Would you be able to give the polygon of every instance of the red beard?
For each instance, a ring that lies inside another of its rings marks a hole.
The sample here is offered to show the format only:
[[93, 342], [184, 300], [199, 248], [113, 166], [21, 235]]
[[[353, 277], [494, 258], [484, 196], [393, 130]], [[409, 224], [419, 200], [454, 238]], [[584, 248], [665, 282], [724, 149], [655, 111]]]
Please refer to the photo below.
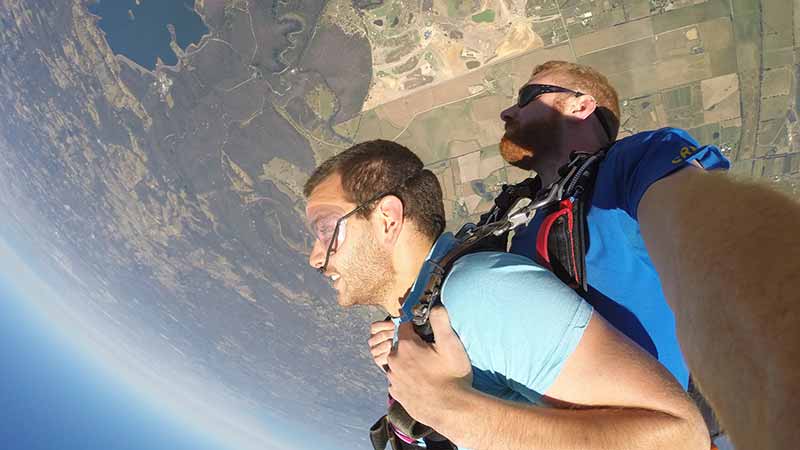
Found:
[[534, 150], [519, 145], [504, 135], [499, 144], [499, 150], [501, 155], [505, 161], [514, 166], [527, 170], [531, 169], [530, 165], [535, 154]]

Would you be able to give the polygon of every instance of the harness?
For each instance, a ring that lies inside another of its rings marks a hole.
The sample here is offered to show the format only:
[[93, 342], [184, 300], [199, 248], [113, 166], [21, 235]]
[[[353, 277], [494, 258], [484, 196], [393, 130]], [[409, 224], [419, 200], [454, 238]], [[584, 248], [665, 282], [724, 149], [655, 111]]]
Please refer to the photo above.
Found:
[[[442, 302], [440, 298], [442, 285], [453, 264], [460, 258], [468, 254], [484, 251], [507, 251], [510, 232], [530, 222], [539, 210], [544, 211], [545, 217], [537, 237], [537, 260], [583, 297], [587, 291], [585, 255], [588, 247], [588, 232], [586, 220], [599, 164], [605, 156], [607, 148], [595, 153], [573, 153], [568, 163], [559, 169], [559, 178], [542, 190], [540, 178], [529, 178], [515, 185], [504, 185], [492, 208], [480, 218], [477, 224], [465, 224], [456, 235], [457, 244], [437, 261], [433, 261], [433, 269], [418, 300], [411, 309], [414, 330], [425, 342], [435, 342], [429, 319], [431, 309]], [[387, 414], [379, 419], [370, 429], [370, 439], [375, 450], [384, 450], [389, 443], [393, 450], [418, 450], [423, 448], [437, 450], [458, 450], [454, 444], [427, 426], [412, 419], [401, 405], [390, 397]], [[424, 442], [425, 447], [418, 445], [419, 441]]]

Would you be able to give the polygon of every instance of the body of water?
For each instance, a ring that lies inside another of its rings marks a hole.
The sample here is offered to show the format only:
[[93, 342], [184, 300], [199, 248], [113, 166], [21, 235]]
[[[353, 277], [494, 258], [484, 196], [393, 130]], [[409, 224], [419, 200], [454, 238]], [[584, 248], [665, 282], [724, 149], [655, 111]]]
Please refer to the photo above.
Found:
[[99, 26], [106, 34], [109, 45], [116, 54], [120, 54], [151, 70], [155, 68], [157, 57], [169, 66], [177, 63], [177, 57], [170, 47], [171, 36], [167, 24], [173, 24], [178, 45], [184, 49], [190, 44], [199, 42], [203, 35], [209, 30], [200, 17], [194, 10], [194, 0], [99, 0], [88, 8], [92, 13], [100, 17]]

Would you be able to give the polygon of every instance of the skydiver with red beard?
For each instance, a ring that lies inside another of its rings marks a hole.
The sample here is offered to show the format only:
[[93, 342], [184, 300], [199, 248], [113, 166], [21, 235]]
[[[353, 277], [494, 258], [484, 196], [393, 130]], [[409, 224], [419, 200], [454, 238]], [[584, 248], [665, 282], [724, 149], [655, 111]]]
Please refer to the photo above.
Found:
[[[800, 277], [800, 242], [795, 231], [800, 223], [800, 211], [793, 201], [764, 187], [735, 180], [721, 172], [731, 165], [715, 146], [703, 146], [683, 130], [672, 128], [641, 132], [617, 141], [620, 112], [616, 91], [602, 74], [587, 66], [553, 60], [535, 68], [528, 82], [520, 89], [517, 103], [500, 113], [506, 129], [499, 148], [506, 162], [537, 173], [545, 186], [559, 178], [558, 169], [568, 162], [572, 152], [608, 151], [597, 171], [587, 219], [589, 243], [585, 260], [588, 291], [583, 297], [607, 320], [659, 360], [685, 388], [689, 388], [689, 370], [738, 448], [790, 448], [799, 422], [769, 411], [794, 411], [800, 404], [794, 390], [800, 381], [800, 334], [796, 325], [800, 319], [795, 285]], [[510, 251], [537, 259], [536, 241], [543, 217], [537, 215], [526, 228], [516, 233]]]

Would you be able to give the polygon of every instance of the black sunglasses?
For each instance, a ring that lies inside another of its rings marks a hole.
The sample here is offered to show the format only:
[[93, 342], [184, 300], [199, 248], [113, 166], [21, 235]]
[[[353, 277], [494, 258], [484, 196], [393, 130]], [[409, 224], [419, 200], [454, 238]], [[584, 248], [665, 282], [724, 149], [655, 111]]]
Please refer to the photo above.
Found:
[[[518, 99], [517, 104], [518, 108], [523, 108], [541, 95], [549, 93], [569, 93], [578, 98], [586, 93], [558, 86], [545, 84], [527, 84], [520, 89], [518, 93]], [[605, 133], [612, 142], [611, 127], [602, 114], [594, 114], [599, 121]]]
[[584, 95], [582, 92], [558, 86], [545, 84], [528, 84], [519, 89], [517, 107], [522, 108], [543, 94], [552, 93], [570, 93], [577, 97]]
[[410, 181], [424, 171], [424, 169], [422, 169], [407, 178], [401, 183], [391, 190], [381, 192], [371, 197], [367, 200], [363, 202], [337, 220], [327, 248], [324, 264], [318, 270], [321, 274], [325, 274], [330, 257], [334, 247], [334, 244], [337, 243], [339, 231], [342, 225], [346, 220], [372, 203], [385, 197], [391, 195], [397, 195], [395, 192], [401, 189]]

